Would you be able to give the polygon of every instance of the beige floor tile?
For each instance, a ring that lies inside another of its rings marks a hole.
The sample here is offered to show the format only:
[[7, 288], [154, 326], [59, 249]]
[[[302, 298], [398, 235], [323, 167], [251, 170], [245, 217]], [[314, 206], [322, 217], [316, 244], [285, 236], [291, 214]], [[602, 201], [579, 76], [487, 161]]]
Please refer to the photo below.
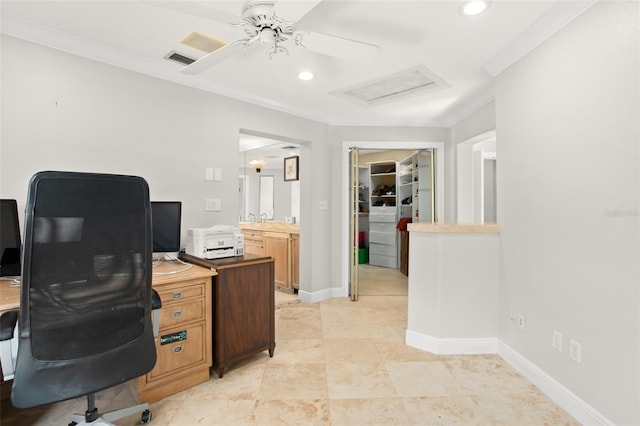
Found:
[[383, 363], [352, 363], [350, 364], [327, 364], [327, 380], [329, 397], [332, 399], [355, 399], [397, 397], [398, 395]]
[[[396, 270], [365, 265], [363, 276], [368, 276], [372, 284], [355, 303], [348, 298], [335, 298], [314, 304], [300, 302], [289, 304], [298, 296], [286, 293], [276, 294], [283, 306], [275, 311], [276, 327], [276, 349], [273, 359], [265, 351], [228, 367], [222, 380], [214, 373], [209, 381], [151, 404], [154, 426], [195, 425], [350, 425], [577, 425], [576, 421], [496, 355], [439, 356], [405, 346], [407, 294], [398, 295], [408, 280]], [[85, 412], [86, 398], [78, 399], [28, 410], [17, 410], [4, 400], [0, 407], [1, 426], [48, 425], [68, 424], [72, 412]], [[135, 396], [129, 387], [123, 385], [98, 393], [96, 403], [101, 411], [135, 405]], [[139, 414], [115, 422], [119, 426], [139, 425]]]
[[476, 395], [471, 397], [477, 405], [477, 414], [485, 419], [487, 424], [498, 425], [511, 425], [515, 423], [526, 425], [578, 425], [579, 423], [545, 396], [538, 392], [533, 393], [515, 394], [496, 394]]
[[402, 401], [398, 398], [376, 398], [374, 399], [358, 399], [330, 400], [330, 404], [331, 424], [337, 426], [370, 425], [368, 426], [381, 425], [406, 425], [411, 422], [403, 406]]
[[420, 361], [436, 361], [440, 360], [439, 356], [429, 352], [421, 350], [405, 345], [403, 341], [400, 345], [397, 340], [377, 339], [376, 344], [384, 362], [397, 362]]
[[173, 417], [170, 424], [174, 426], [215, 425], [231, 425], [235, 426], [248, 425], [252, 424], [254, 410], [256, 406], [256, 400], [240, 400], [210, 399], [202, 400], [194, 398], [184, 401]]
[[268, 364], [265, 370], [258, 395], [258, 399], [263, 400], [289, 400], [312, 399], [325, 399], [328, 397], [327, 390], [327, 382], [325, 364], [320, 363], [318, 364], [298, 364], [294, 367], [282, 364]]
[[[321, 317], [319, 308], [314, 307], [288, 307], [277, 311], [279, 314], [276, 320], [276, 345], [279, 340], [288, 339], [323, 339], [323, 330]], [[294, 306], [298, 306], [301, 304], [296, 304]]]
[[325, 342], [326, 363], [329, 365], [340, 363], [381, 363], [383, 360], [375, 341], [372, 339], [327, 339]]
[[249, 400], [257, 399], [258, 394], [266, 366], [266, 361], [261, 363], [259, 358], [256, 362], [246, 362], [232, 366], [227, 370], [221, 379], [214, 373], [209, 381], [196, 386], [184, 392], [186, 395], [186, 399], [199, 399], [203, 400], [210, 399]]
[[[354, 339], [363, 338], [370, 338], [371, 334], [370, 325], [365, 322], [356, 306], [352, 306], [348, 308], [337, 307], [333, 305], [322, 305], [321, 309], [322, 317], [322, 331], [324, 339], [339, 339], [350, 338]], [[356, 304], [359, 302], [351, 302]]]
[[404, 397], [423, 397], [446, 396], [463, 395], [465, 389], [459, 384], [446, 366], [441, 361], [413, 361], [411, 362], [386, 362], [385, 364], [391, 378], [399, 396]]
[[289, 425], [320, 426], [329, 425], [329, 405], [327, 400], [261, 400], [257, 402], [252, 424], [270, 426]]
[[310, 364], [325, 363], [325, 341], [321, 339], [289, 340], [282, 339], [277, 341], [277, 352], [269, 362], [276, 364], [298, 364], [303, 363]]
[[419, 425], [475, 425], [490, 424], [487, 419], [478, 414], [478, 407], [472, 398], [467, 396], [453, 396], [449, 397], [435, 397], [407, 398], [403, 399], [403, 404], [412, 424]]
[[535, 392], [536, 387], [518, 373], [497, 355], [476, 355], [472, 356], [456, 357], [443, 361], [451, 373], [465, 390], [466, 394], [476, 395], [487, 393], [514, 393], [521, 394], [529, 392]]

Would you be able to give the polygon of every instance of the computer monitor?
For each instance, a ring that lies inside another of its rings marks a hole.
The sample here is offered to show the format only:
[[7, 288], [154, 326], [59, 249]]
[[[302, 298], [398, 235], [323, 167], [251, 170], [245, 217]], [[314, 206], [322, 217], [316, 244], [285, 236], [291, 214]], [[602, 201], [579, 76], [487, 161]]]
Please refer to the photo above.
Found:
[[17, 277], [21, 275], [21, 237], [19, 224], [17, 204], [16, 200], [10, 199], [0, 199], [0, 276], [5, 277]]
[[151, 208], [152, 234], [154, 258], [159, 258], [165, 254], [172, 253], [176, 254], [180, 251], [181, 237], [181, 201], [151, 201]]

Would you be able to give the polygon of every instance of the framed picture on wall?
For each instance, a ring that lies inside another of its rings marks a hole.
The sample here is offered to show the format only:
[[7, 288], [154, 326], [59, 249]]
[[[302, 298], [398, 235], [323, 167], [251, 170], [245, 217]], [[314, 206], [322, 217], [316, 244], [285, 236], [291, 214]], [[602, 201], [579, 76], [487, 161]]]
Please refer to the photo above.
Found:
[[294, 156], [290, 157], [284, 158], [284, 181], [295, 181], [299, 180], [299, 156]]

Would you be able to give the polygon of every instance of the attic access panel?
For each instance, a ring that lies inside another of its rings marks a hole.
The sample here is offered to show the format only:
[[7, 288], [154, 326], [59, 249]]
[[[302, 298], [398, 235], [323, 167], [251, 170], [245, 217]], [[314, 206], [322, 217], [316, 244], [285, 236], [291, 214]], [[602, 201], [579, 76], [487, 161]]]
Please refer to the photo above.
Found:
[[373, 80], [336, 91], [332, 92], [333, 95], [346, 99], [364, 106], [371, 106], [422, 94], [428, 92], [438, 90], [450, 86], [445, 81], [423, 65], [418, 66]]

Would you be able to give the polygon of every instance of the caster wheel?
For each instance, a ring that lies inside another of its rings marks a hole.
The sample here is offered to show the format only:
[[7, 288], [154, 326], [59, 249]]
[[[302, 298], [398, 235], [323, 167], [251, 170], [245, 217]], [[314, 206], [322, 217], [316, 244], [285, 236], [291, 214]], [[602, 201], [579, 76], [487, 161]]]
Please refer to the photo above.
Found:
[[77, 424], [77, 422], [73, 421], [69, 423], [68, 426], [76, 426]]
[[141, 423], [147, 423], [151, 422], [152, 418], [152, 412], [149, 410], [145, 410], [141, 415]]

